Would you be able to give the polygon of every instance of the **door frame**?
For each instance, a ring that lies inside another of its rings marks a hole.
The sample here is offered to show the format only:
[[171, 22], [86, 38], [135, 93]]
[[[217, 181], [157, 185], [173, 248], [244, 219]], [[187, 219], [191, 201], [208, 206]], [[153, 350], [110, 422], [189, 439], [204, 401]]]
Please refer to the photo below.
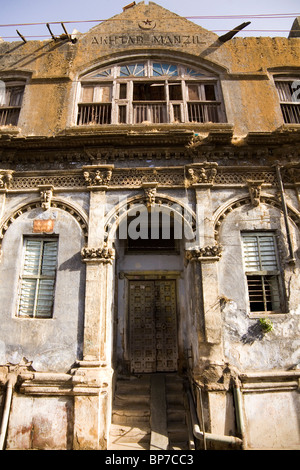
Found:
[[126, 302], [125, 313], [124, 338], [123, 363], [124, 368], [130, 373], [131, 369], [130, 337], [130, 319], [129, 296], [129, 281], [146, 281], [173, 280], [175, 281], [176, 297], [176, 315], [177, 337], [177, 343], [178, 359], [180, 354], [179, 347], [179, 339], [178, 335], [180, 322], [179, 319], [180, 315], [179, 292], [179, 288], [178, 283], [179, 279], [183, 279], [183, 270], [170, 271], [164, 270], [160, 270], [158, 271], [128, 271], [119, 273], [119, 278], [125, 280], [124, 290], [125, 288], [125, 304]]

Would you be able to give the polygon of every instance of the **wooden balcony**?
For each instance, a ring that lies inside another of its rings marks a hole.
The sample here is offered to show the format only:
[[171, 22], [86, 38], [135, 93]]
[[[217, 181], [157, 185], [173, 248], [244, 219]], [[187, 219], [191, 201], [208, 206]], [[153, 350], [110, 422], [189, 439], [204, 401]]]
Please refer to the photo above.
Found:
[[201, 122], [199, 123], [211, 122], [216, 123], [221, 122], [220, 117], [220, 103], [218, 102], [202, 103], [204, 102], [188, 102], [188, 114], [189, 122]]
[[164, 123], [168, 122], [167, 115], [167, 108], [166, 103], [148, 102], [147, 103], [143, 102], [134, 102], [133, 105], [133, 122], [136, 124], [141, 123], [147, 121], [155, 124], [158, 123]]

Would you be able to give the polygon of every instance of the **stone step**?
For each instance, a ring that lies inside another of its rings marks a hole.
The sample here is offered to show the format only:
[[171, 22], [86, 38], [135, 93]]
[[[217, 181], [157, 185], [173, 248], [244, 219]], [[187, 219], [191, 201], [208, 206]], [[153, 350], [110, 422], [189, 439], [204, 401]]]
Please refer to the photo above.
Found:
[[131, 402], [131, 394], [128, 398], [128, 400], [124, 399], [121, 404], [119, 402], [114, 404], [113, 409], [112, 418], [112, 422], [116, 424], [132, 424], [149, 423], [150, 419], [150, 414], [149, 403]]
[[116, 424], [112, 424], [110, 432], [110, 440], [111, 444], [119, 444], [132, 443], [137, 442], [139, 445], [149, 443], [150, 441], [150, 426], [140, 427]]
[[[153, 385], [161, 382], [162, 374], [158, 374], [157, 377], [149, 375], [118, 378], [113, 408], [109, 450], [149, 450], [153, 439], [153, 435], [150, 428], [151, 418], [151, 380]], [[189, 450], [188, 442], [189, 438], [186, 417], [183, 380], [174, 374], [165, 374], [163, 381], [165, 385], [164, 393], [160, 396], [165, 396], [166, 403], [167, 423], [167, 433], [170, 444], [169, 449], [178, 450]], [[154, 410], [159, 408], [157, 403]]]
[[168, 407], [180, 406], [184, 407], [184, 399], [182, 391], [180, 394], [176, 393], [177, 394], [166, 392], [166, 398]]
[[187, 440], [188, 438], [188, 430], [187, 425], [180, 423], [175, 422], [171, 422], [169, 423], [168, 424], [168, 432], [170, 440], [178, 442]]
[[189, 450], [189, 445], [187, 441], [183, 441], [185, 442], [177, 442], [173, 444], [174, 443], [170, 442], [168, 451], [169, 450]]
[[186, 424], [186, 410], [181, 408], [176, 409], [174, 408], [170, 409], [167, 409], [167, 416], [168, 422], [174, 422]]
[[141, 443], [141, 444], [134, 442], [127, 442], [125, 443], [111, 443], [109, 446], [109, 450], [120, 451], [132, 451], [136, 450], [138, 451], [149, 450], [149, 443]]
[[140, 404], [145, 406], [146, 407], [149, 405], [150, 397], [149, 395], [146, 395], [140, 392], [141, 393], [124, 394], [123, 392], [121, 395], [119, 391], [116, 392], [114, 402], [115, 406], [130, 406], [134, 404]]
[[122, 387], [132, 389], [149, 388], [150, 390], [150, 377], [145, 375], [146, 376], [134, 377], [136, 376], [124, 377], [118, 378], [117, 385], [118, 387]]

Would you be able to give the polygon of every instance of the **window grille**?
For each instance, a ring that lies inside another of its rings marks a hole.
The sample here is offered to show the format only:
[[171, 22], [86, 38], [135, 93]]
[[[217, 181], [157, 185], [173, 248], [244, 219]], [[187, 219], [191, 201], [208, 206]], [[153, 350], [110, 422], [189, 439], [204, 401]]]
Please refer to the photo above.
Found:
[[279, 281], [280, 274], [277, 256], [276, 243], [274, 234], [258, 233], [254, 234], [242, 234], [245, 270], [247, 280], [250, 309], [251, 312], [276, 312], [280, 311], [280, 298]]
[[299, 80], [285, 80], [279, 81], [278, 79], [275, 83], [279, 97], [283, 118], [285, 123], [298, 124], [300, 123], [300, 99], [298, 98], [300, 94], [299, 85]]
[[57, 257], [58, 241], [53, 239], [35, 239], [29, 238], [25, 240], [24, 249], [23, 271], [21, 281], [21, 288], [18, 315], [20, 317], [29, 317], [48, 318], [52, 316], [56, 271]]

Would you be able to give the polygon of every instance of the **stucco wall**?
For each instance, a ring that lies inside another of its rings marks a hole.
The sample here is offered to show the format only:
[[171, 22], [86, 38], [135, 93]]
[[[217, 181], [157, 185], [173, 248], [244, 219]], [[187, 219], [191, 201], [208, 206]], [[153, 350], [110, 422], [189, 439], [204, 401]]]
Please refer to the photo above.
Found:
[[[234, 134], [239, 135], [258, 130], [271, 131], [282, 125], [283, 121], [272, 76], [281, 72], [296, 76], [299, 71], [299, 38], [236, 38], [225, 43], [218, 42], [218, 36], [170, 12], [151, 2], [146, 6], [141, 1], [138, 5], [113, 18], [102, 23], [79, 37], [75, 44], [64, 41], [29, 41], [25, 44], [21, 42], [0, 44], [0, 79], [24, 78], [27, 83], [19, 124], [23, 135], [55, 135], [76, 124], [76, 101], [78, 97], [78, 84], [82, 75], [100, 66], [134, 57], [138, 60], [153, 55], [164, 61], [173, 62], [187, 62], [196, 67], [209, 71], [220, 79], [228, 122], [234, 126]], [[152, 30], [146, 30], [143, 26], [143, 21], [152, 17]]]

